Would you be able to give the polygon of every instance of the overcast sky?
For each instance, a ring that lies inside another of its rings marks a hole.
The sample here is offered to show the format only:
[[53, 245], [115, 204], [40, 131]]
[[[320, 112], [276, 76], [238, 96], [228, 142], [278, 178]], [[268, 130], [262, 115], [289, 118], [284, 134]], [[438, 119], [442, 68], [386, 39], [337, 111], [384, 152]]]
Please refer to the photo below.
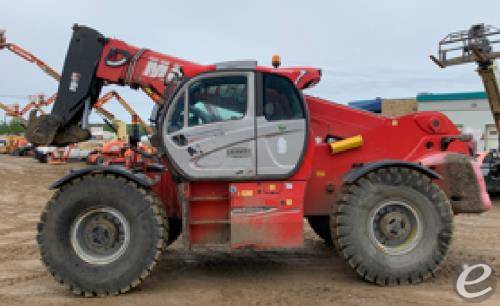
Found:
[[[353, 100], [380, 97], [410, 97], [422, 92], [446, 92], [483, 90], [473, 64], [440, 70], [427, 57], [436, 52], [438, 41], [450, 32], [465, 29], [476, 22], [500, 26], [500, 0], [468, 0], [417, 0], [281, 1], [263, 0], [241, 1], [205, 1], [201, 0], [163, 1], [144, 0], [138, 1], [70, 0], [22, 1], [2, 1], [0, 8], [0, 28], [6, 29], [8, 40], [21, 45], [61, 72], [71, 32], [71, 24], [78, 23], [94, 27], [107, 36], [122, 39], [129, 43], [204, 64], [229, 60], [256, 59], [262, 65], [269, 65], [272, 54], [280, 53], [284, 66], [315, 66], [323, 69], [323, 79], [316, 87], [306, 92], [341, 103], [346, 103]], [[56, 91], [58, 85], [34, 66], [5, 51], [0, 51], [0, 102], [25, 104], [28, 95], [43, 93], [50, 95]], [[118, 88], [119, 92], [132, 104], [144, 119], [148, 118], [153, 105], [145, 95], [127, 88]], [[106, 106], [124, 121], [130, 119], [115, 101]]]

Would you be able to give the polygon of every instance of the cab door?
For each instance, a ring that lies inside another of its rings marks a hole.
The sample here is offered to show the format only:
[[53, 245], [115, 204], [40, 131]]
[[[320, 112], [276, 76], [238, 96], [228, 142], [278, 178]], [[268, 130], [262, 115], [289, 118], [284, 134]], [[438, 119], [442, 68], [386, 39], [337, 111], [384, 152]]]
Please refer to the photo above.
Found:
[[163, 141], [170, 159], [181, 173], [188, 178], [193, 180], [207, 178], [251, 178], [256, 176], [255, 108], [254, 72], [216, 72], [208, 75], [197, 77], [187, 83], [180, 91], [169, 106], [163, 126]]
[[307, 133], [307, 125], [305, 107], [302, 97], [295, 86], [289, 79], [278, 75], [265, 73], [259, 76], [262, 90], [259, 94], [259, 102], [258, 113], [256, 118], [257, 138], [257, 174], [261, 177], [281, 177], [291, 175], [298, 167], [301, 161], [305, 149]]

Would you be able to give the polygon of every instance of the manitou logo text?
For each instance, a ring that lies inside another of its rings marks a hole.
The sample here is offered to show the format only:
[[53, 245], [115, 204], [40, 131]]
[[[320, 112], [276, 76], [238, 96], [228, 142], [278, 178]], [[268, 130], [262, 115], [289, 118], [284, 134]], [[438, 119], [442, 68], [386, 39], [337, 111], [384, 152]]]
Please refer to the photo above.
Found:
[[147, 64], [144, 70], [143, 75], [144, 76], [154, 78], [161, 78], [165, 77], [168, 71], [170, 63], [166, 61], [161, 61], [158, 59], [150, 59]]
[[143, 72], [143, 76], [153, 78], [164, 78], [168, 81], [170, 81], [175, 77], [181, 77], [180, 67], [176, 64], [172, 65], [167, 61], [153, 58], [149, 60]]

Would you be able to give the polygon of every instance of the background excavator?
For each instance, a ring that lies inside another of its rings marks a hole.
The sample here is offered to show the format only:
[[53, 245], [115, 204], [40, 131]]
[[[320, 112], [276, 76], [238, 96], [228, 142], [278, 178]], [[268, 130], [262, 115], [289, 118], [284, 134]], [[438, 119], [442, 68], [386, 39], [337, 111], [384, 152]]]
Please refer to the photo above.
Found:
[[[473, 63], [477, 65], [477, 71], [483, 83], [497, 131], [497, 134], [500, 138], [500, 72], [496, 66], [495, 59], [500, 57], [500, 30], [490, 25], [478, 24], [472, 26], [467, 30], [455, 32], [449, 34], [439, 42], [438, 57], [432, 56], [430, 57], [439, 67], [444, 68], [451, 66]], [[500, 193], [500, 151], [498, 148], [489, 152], [478, 152], [478, 158], [482, 163], [482, 169], [487, 187], [489, 192]]]
[[140, 284], [156, 266], [164, 249], [182, 234], [183, 246], [187, 252], [200, 248], [256, 249], [298, 248], [303, 246], [304, 217], [324, 240], [333, 243], [341, 257], [365, 280], [382, 285], [420, 282], [432, 276], [447, 255], [453, 233], [453, 215], [460, 213], [482, 213], [491, 206], [478, 163], [472, 157], [470, 137], [461, 134], [447, 117], [437, 112], [416, 113], [394, 118], [379, 116], [305, 94], [306, 90], [321, 80], [321, 70], [313, 67], [281, 67], [279, 56], [273, 57], [272, 67], [257, 65], [257, 61], [234, 61], [202, 65], [109, 38], [89, 27], [75, 25], [59, 85], [56, 101], [50, 114], [29, 117], [27, 138], [36, 145], [64, 145], [88, 139], [88, 116], [98, 100], [103, 85], [115, 84], [143, 90], [157, 106], [154, 118], [155, 133], [151, 139], [161, 159], [156, 162], [134, 163], [135, 167], [101, 166], [73, 171], [52, 185], [57, 191], [47, 205], [40, 219], [37, 238], [42, 260], [53, 276], [76, 294], [88, 296], [101, 296], [123, 293]]

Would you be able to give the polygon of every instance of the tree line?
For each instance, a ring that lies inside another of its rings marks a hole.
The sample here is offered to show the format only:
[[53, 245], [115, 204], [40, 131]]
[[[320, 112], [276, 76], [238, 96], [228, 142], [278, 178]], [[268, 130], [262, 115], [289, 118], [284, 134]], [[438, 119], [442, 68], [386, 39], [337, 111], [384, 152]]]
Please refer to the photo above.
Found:
[[[19, 119], [15, 118], [14, 118], [9, 121], [0, 121], [0, 135], [19, 135], [24, 133], [25, 131], [24, 127], [20, 123]], [[104, 131], [113, 132], [113, 131], [110, 127], [105, 124], [90, 124], [90, 126], [102, 126]], [[141, 136], [147, 134], [145, 130], [142, 126], [139, 126], [139, 133]], [[131, 124], [127, 124], [127, 131], [130, 135], [132, 132], [132, 126]]]
[[0, 123], [0, 134], [13, 134], [18, 135], [24, 133], [24, 129], [20, 122], [18, 118], [13, 118], [8, 122], [4, 121]]

